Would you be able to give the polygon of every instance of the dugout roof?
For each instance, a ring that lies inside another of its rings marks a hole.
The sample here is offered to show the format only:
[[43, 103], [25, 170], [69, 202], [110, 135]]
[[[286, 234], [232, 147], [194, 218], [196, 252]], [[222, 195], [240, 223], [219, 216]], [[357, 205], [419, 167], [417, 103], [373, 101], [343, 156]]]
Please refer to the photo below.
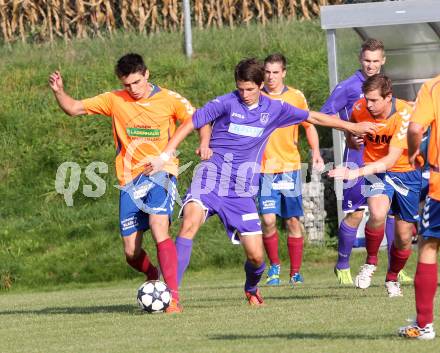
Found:
[[[358, 4], [325, 6], [321, 7], [321, 27], [326, 31], [327, 41], [329, 80], [331, 89], [340, 81], [348, 77], [359, 67], [358, 56], [361, 43], [368, 38], [375, 38], [380, 39], [384, 42], [387, 60], [383, 71], [392, 79], [394, 95], [398, 97], [409, 100], [414, 100], [421, 84], [426, 80], [440, 74], [440, 0], [401, 0]], [[335, 158], [335, 163], [339, 164], [342, 160], [343, 142], [342, 133], [333, 130], [333, 139]], [[341, 196], [341, 185], [336, 185], [336, 193]], [[338, 213], [340, 221], [343, 214], [338, 204]]]

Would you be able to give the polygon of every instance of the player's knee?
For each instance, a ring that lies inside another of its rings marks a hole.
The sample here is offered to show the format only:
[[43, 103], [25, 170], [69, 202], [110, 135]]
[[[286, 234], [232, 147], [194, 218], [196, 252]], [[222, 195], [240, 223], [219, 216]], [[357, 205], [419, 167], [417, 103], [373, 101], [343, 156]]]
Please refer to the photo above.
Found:
[[272, 218], [267, 218], [263, 217], [262, 220], [262, 227], [265, 235], [272, 235], [276, 230], [276, 220], [275, 216], [272, 220]]
[[286, 220], [286, 224], [289, 232], [289, 235], [294, 235], [294, 237], [301, 237], [302, 235], [301, 224], [298, 218], [297, 217], [293, 217], [291, 218]]
[[135, 247], [125, 247], [124, 250], [124, 252], [126, 259], [128, 262], [136, 260], [137, 256], [138, 258], [140, 254], [140, 249], [136, 249]]
[[199, 226], [198, 222], [197, 222], [192, 219], [188, 218], [184, 218], [179, 232], [180, 236], [184, 236], [186, 238], [190, 238], [190, 239], [194, 238], [194, 237], [197, 232], [199, 228]]
[[264, 261], [264, 257], [263, 253], [259, 253], [259, 252], [257, 253], [252, 253], [247, 255], [247, 257], [248, 261], [252, 263], [255, 267], [258, 267], [262, 265]]
[[369, 219], [368, 221], [369, 225], [373, 226], [374, 227], [378, 227], [384, 224], [386, 219], [386, 212], [385, 214], [380, 212], [372, 212], [370, 211]]
[[395, 247], [400, 250], [406, 250], [411, 248], [412, 244], [412, 237], [404, 237], [406, 238], [399, 237], [396, 233], [395, 237], [394, 242]]
[[356, 212], [349, 213], [345, 218], [345, 223], [350, 226], [354, 228], [357, 228], [361, 222], [363, 218], [363, 211], [354, 211]]

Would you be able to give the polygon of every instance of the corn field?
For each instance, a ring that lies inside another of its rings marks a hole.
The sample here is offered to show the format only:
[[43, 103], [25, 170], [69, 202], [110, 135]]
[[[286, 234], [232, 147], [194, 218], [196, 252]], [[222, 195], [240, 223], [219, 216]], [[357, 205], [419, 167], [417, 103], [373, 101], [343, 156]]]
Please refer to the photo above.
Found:
[[[70, 0], [0, 0], [0, 42], [9, 43], [20, 40], [24, 42], [35, 41], [52, 41], [58, 38], [70, 39], [75, 38], [99, 37], [106, 33], [110, 35], [117, 30], [134, 31], [145, 34], [155, 33], [161, 31], [180, 31], [183, 27], [183, 14], [182, 1], [172, 0]], [[254, 22], [264, 25], [270, 20], [277, 19], [291, 19], [309, 20], [319, 15], [319, 5], [341, 4], [344, 0], [191, 0], [191, 7], [193, 26], [200, 28], [247, 25]]]

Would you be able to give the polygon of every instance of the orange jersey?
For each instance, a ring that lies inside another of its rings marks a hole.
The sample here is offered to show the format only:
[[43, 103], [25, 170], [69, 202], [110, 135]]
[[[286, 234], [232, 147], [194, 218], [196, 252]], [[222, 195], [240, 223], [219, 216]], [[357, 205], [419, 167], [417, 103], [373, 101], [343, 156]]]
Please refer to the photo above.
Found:
[[[298, 124], [286, 127], [277, 129], [270, 135], [262, 160], [262, 164], [261, 173], [277, 173], [293, 171], [301, 169], [301, 163], [300, 156], [297, 145], [298, 145]], [[285, 86], [282, 92], [276, 95], [265, 93], [268, 97], [273, 99], [282, 100], [294, 106], [304, 110], [308, 110], [308, 107], [306, 99], [301, 91], [287, 86]], [[303, 122], [300, 124], [306, 128], [310, 126], [311, 124]]]
[[412, 107], [405, 101], [392, 97], [392, 110], [390, 115], [385, 119], [377, 119], [372, 116], [367, 109], [367, 104], [365, 98], [361, 99], [354, 104], [352, 113], [351, 120], [355, 122], [373, 122], [379, 127], [375, 134], [368, 134], [364, 139], [364, 162], [367, 164], [374, 162], [388, 155], [390, 146], [404, 149], [402, 154], [395, 165], [388, 170], [394, 172], [405, 172], [414, 170], [409, 163], [408, 159], [407, 138], [407, 132], [409, 121], [412, 111]]
[[431, 126], [431, 133], [428, 148], [428, 160], [430, 167], [429, 192], [428, 195], [434, 199], [440, 202], [440, 152], [440, 130], [440, 75], [423, 84], [418, 94], [415, 109], [410, 120], [425, 127]]
[[[112, 118], [113, 135], [117, 151], [116, 160], [116, 172], [120, 185], [125, 185], [141, 173], [150, 157], [158, 156], [165, 147], [176, 129], [176, 123], [191, 118], [194, 110], [190, 102], [175, 92], [153, 85], [153, 89], [149, 97], [138, 100], [133, 100], [126, 90], [120, 90], [104, 93], [88, 99], [82, 100], [84, 107], [88, 114], [101, 114]], [[177, 176], [178, 166], [178, 159], [173, 159], [163, 168], [168, 172]]]

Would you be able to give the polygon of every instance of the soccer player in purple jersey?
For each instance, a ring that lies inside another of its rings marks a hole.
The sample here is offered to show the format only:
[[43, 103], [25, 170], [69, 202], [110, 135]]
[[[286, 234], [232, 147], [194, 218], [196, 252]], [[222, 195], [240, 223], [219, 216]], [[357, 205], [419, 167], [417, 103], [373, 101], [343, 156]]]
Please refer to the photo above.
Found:
[[260, 306], [264, 303], [257, 286], [265, 268], [261, 226], [254, 199], [257, 192], [261, 158], [269, 136], [277, 128], [297, 124], [303, 121], [349, 131], [359, 136], [375, 130], [374, 124], [355, 124], [331, 117], [321, 113], [302, 110], [279, 100], [273, 100], [261, 94], [264, 83], [264, 65], [255, 59], [244, 59], [235, 67], [235, 78], [237, 90], [214, 99], [196, 111], [191, 121], [180, 126], [158, 158], [153, 158], [145, 170], [145, 174], [152, 174], [162, 169], [175, 153], [177, 147], [191, 131], [207, 124], [212, 124], [212, 134], [210, 144], [213, 155], [209, 160], [201, 163], [196, 171], [185, 198], [182, 212], [183, 220], [176, 242], [178, 254], [178, 272], [180, 281], [190, 260], [192, 241], [200, 227], [208, 217], [217, 214], [224, 225], [227, 233], [233, 243], [242, 243], [247, 259], [245, 266], [246, 279], [244, 287], [246, 297], [250, 305]]
[[[339, 114], [340, 119], [348, 121], [351, 115], [353, 104], [358, 100], [363, 97], [362, 89], [362, 85], [367, 78], [379, 73], [386, 60], [383, 42], [376, 39], [368, 39], [362, 44], [359, 59], [361, 68], [348, 78], [337, 85], [321, 109], [321, 112], [328, 114]], [[361, 189], [364, 184], [364, 178], [359, 178], [354, 185], [352, 181], [349, 187], [344, 186], [342, 208], [346, 214], [345, 218], [341, 221], [338, 232], [338, 258], [335, 267], [335, 273], [340, 284], [345, 285], [353, 285], [349, 262], [352, 249], [355, 241], [358, 228], [362, 220], [364, 211], [367, 208], [366, 199], [362, 194]], [[363, 156], [363, 145], [359, 150], [346, 147], [344, 153], [344, 162], [347, 166], [355, 169], [364, 165]], [[385, 230], [389, 251], [394, 238], [394, 217], [388, 217]], [[399, 277], [402, 282], [412, 281], [402, 270]]]

